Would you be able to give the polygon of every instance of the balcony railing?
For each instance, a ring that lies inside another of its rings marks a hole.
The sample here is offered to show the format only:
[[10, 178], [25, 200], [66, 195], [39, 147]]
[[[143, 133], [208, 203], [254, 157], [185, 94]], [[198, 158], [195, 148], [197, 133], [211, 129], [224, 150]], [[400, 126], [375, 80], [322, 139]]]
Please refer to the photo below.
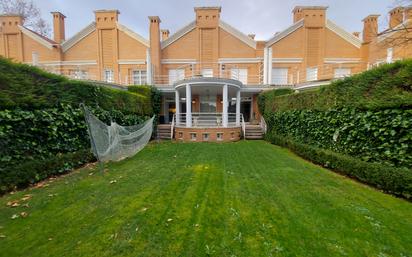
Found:
[[[192, 118], [192, 127], [199, 128], [216, 128], [223, 127], [223, 113], [206, 113], [194, 112], [191, 114]], [[228, 113], [228, 123], [227, 127], [240, 127], [243, 122], [243, 116], [241, 113], [239, 116], [239, 123], [236, 122], [236, 113]], [[174, 119], [173, 117], [175, 127], [186, 127], [186, 121], [187, 113], [181, 113], [179, 114], [175, 114]]]

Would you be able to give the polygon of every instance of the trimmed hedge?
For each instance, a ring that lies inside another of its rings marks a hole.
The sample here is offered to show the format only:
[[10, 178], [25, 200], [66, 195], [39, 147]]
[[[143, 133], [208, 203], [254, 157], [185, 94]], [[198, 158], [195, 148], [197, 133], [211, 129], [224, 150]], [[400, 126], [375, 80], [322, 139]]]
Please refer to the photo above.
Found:
[[345, 155], [339, 154], [335, 152], [308, 145], [295, 142], [282, 136], [277, 135], [273, 133], [269, 133], [266, 137], [267, 140], [275, 144], [286, 147], [290, 149], [300, 156], [324, 167], [335, 171], [339, 173], [356, 179], [362, 182], [376, 187], [388, 193], [409, 199], [412, 199], [412, 172], [406, 168], [397, 168], [381, 164], [362, 161], [356, 158]]
[[276, 89], [265, 92], [258, 95], [258, 107], [261, 112], [262, 115], [264, 115], [265, 108], [266, 102], [273, 102], [274, 97], [280, 96], [283, 95], [288, 95], [293, 93], [295, 91], [289, 88], [285, 88], [283, 89]]
[[37, 159], [24, 162], [22, 164], [15, 166], [10, 166], [5, 169], [0, 169], [0, 194], [12, 190], [25, 187], [29, 185], [45, 179], [53, 175], [60, 175], [66, 173], [71, 170], [79, 167], [86, 163], [96, 160], [88, 148], [87, 150], [82, 150], [75, 152], [55, 155], [50, 157], [46, 160]]
[[[62, 172], [91, 160], [90, 145], [83, 112], [79, 105], [84, 102], [99, 119], [107, 123], [114, 121], [123, 125], [133, 125], [141, 122], [153, 115], [157, 115], [160, 110], [160, 94], [154, 87], [144, 86], [139, 87], [140, 91], [136, 92], [103, 87], [88, 82], [74, 81], [61, 76], [49, 73], [32, 66], [15, 63], [0, 57], [0, 194], [15, 188], [19, 188], [53, 175]], [[83, 153], [84, 159], [76, 153]]]
[[375, 162], [398, 167], [405, 167], [412, 168], [412, 110], [397, 110], [393, 109], [381, 110], [365, 111], [347, 108], [340, 109], [330, 109], [325, 111], [307, 110], [297, 110], [278, 112], [266, 115], [266, 120], [270, 132], [286, 138], [291, 138], [297, 142], [349, 155], [360, 159], [364, 161]]
[[[388, 109], [406, 109], [412, 107], [412, 60], [406, 60], [380, 66], [374, 69], [340, 80], [334, 82], [317, 90], [311, 91], [305, 91], [298, 93], [276, 97], [276, 101], [265, 101], [264, 108], [259, 109], [264, 113], [269, 112], [293, 110], [297, 109], [326, 110], [333, 108], [340, 108], [345, 107], [365, 110]], [[264, 92], [262, 97], [270, 96], [271, 92]]]

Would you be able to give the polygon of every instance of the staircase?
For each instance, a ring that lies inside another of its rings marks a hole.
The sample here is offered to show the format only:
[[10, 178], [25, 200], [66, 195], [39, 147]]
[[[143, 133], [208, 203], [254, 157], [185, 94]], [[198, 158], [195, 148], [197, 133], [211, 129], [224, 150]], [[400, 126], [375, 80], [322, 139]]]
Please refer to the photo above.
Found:
[[260, 125], [251, 125], [247, 124], [245, 128], [245, 138], [251, 140], [263, 139], [263, 133], [262, 129]]
[[169, 124], [158, 124], [157, 129], [157, 138], [160, 139], [171, 139], [171, 125]]

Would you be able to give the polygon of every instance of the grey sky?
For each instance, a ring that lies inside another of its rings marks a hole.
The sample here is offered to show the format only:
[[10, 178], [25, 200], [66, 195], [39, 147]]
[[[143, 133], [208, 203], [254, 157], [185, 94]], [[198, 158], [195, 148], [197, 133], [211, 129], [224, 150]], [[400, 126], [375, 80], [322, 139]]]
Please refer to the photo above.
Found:
[[95, 19], [93, 10], [102, 9], [118, 9], [120, 13], [120, 22], [143, 36], [148, 37], [148, 16], [160, 16], [162, 21], [161, 28], [169, 29], [172, 34], [178, 29], [195, 19], [193, 7], [198, 6], [222, 6], [221, 18], [225, 21], [246, 34], [255, 33], [258, 40], [268, 40], [275, 32], [283, 30], [292, 24], [292, 16], [291, 11], [295, 5], [328, 5], [327, 17], [345, 29], [350, 32], [362, 30], [362, 19], [370, 14], [381, 14], [380, 23], [380, 30], [387, 25], [387, 12], [394, 7], [395, 0], [223, 0], [179, 0], [175, 1], [157, 0], [144, 1], [138, 0], [33, 0], [41, 9], [44, 18], [51, 24], [51, 11], [59, 11], [66, 15], [66, 38], [70, 37]]

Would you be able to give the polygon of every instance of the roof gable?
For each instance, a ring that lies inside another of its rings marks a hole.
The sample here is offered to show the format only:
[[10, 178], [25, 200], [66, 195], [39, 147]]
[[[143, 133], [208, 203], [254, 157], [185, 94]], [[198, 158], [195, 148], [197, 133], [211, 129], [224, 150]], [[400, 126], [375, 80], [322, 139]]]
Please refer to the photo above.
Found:
[[97, 23], [93, 22], [87, 26], [72, 37], [61, 44], [62, 51], [65, 52], [68, 50], [81, 40], [96, 30], [96, 24]]
[[246, 35], [230, 25], [221, 20], [220, 19], [219, 26], [219, 27], [223, 29], [227, 32], [240, 40], [251, 47], [255, 49], [257, 44], [255, 40]]
[[360, 48], [362, 44], [362, 42], [359, 38], [348, 32], [343, 29], [331, 21], [329, 20], [327, 20], [326, 24], [326, 28], [327, 28], [335, 33], [339, 36], [344, 39], [358, 48]]
[[142, 36], [136, 33], [130, 29], [123, 25], [118, 23], [117, 26], [118, 29], [126, 34], [132, 38], [138, 41], [147, 47], [150, 47], [150, 45], [149, 41]]
[[168, 38], [165, 40], [161, 42], [161, 49], [163, 49], [185, 35], [191, 31], [196, 28], [196, 21], [192, 21], [192, 22], [188, 24], [176, 32]]
[[56, 42], [38, 33], [23, 26], [18, 25], [20, 26], [18, 26], [22, 33], [31, 38], [39, 43], [43, 45], [49, 49], [51, 49], [54, 47], [52, 46], [59, 45]]
[[282, 39], [286, 37], [300, 28], [303, 27], [304, 23], [304, 20], [302, 19], [292, 25], [286, 29], [279, 33], [278, 33], [270, 39], [267, 42], [265, 46], [268, 47], [272, 46], [274, 44]]

